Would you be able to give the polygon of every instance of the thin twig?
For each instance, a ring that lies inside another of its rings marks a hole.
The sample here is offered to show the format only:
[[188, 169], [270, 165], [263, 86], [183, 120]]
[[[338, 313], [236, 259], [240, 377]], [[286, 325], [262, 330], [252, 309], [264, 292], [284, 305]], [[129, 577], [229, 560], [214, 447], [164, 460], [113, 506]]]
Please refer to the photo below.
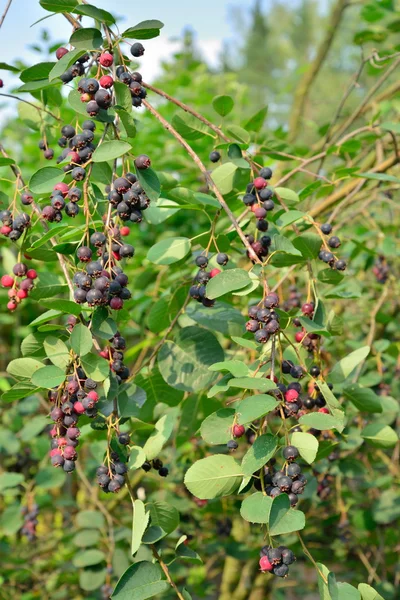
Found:
[[11, 94], [1, 93], [0, 92], [0, 96], [7, 97], [14, 99], [27, 104], [31, 106], [40, 112], [44, 112], [48, 114], [58, 121], [62, 121], [63, 120], [55, 115], [55, 114], [48, 110], [37, 106], [35, 104]]
[[12, 0], [8, 0], [7, 4], [3, 13], [0, 19], [0, 28], [1, 28], [5, 19], [9, 9], [12, 3]]

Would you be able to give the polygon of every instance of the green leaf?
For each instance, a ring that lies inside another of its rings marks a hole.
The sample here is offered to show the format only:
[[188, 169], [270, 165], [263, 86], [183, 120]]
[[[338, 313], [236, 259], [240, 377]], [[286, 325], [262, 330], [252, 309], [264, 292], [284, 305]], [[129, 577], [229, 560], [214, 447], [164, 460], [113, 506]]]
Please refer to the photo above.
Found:
[[55, 167], [43, 167], [34, 173], [30, 179], [29, 184], [29, 189], [35, 194], [45, 194], [53, 192], [54, 185], [63, 181], [66, 173]]
[[121, 417], [125, 418], [138, 415], [138, 409], [146, 402], [146, 392], [134, 383], [130, 383], [119, 387], [118, 400], [118, 406]]
[[229, 194], [232, 190], [234, 186], [234, 179], [238, 166], [231, 162], [227, 162], [217, 167], [212, 173], [212, 178], [220, 193], [223, 195]]
[[93, 354], [87, 354], [81, 358], [82, 366], [87, 376], [98, 382], [100, 382], [107, 378], [109, 374], [109, 367], [108, 362], [101, 357]]
[[344, 396], [350, 400], [361, 412], [382, 413], [382, 406], [380, 398], [374, 391], [369, 388], [364, 388], [358, 384], [351, 384], [343, 389]]
[[164, 27], [164, 25], [161, 21], [157, 20], [145, 20], [130, 28], [125, 31], [124, 32], [121, 37], [131, 39], [150, 39], [156, 37], [160, 34], [160, 29]]
[[7, 367], [7, 371], [9, 374], [19, 378], [31, 378], [34, 373], [43, 368], [44, 364], [32, 358], [18, 358], [20, 359], [15, 359], [10, 362]]
[[266, 496], [261, 492], [257, 492], [244, 499], [241, 505], [240, 512], [242, 518], [251, 523], [266, 524], [269, 522], [270, 513], [272, 506], [273, 499], [267, 496]]
[[191, 246], [190, 239], [183, 237], [176, 237], [174, 238], [169, 238], [162, 240], [151, 247], [147, 254], [147, 259], [155, 264], [162, 265], [168, 265], [178, 261], [185, 257], [189, 253]]
[[5, 70], [10, 71], [15, 73], [19, 73], [20, 71], [20, 69], [16, 67], [3, 62], [0, 62], [0, 70]]
[[226, 360], [228, 361], [219, 362], [215, 363], [209, 367], [209, 371], [226, 371], [230, 372], [233, 376], [237, 377], [246, 376], [249, 374], [249, 369], [242, 361], [236, 360]]
[[159, 197], [161, 193], [161, 185], [159, 180], [154, 170], [150, 168], [146, 169], [136, 169], [136, 173], [139, 181], [145, 192], [151, 201], [156, 201]]
[[219, 115], [223, 117], [229, 114], [232, 110], [234, 106], [234, 101], [231, 96], [225, 95], [220, 95], [213, 98], [212, 103], [214, 109]]
[[92, 156], [93, 162], [105, 162], [113, 160], [120, 157], [125, 154], [131, 151], [132, 147], [128, 142], [120, 140], [113, 140], [111, 141], [105, 141], [98, 145]]
[[108, 310], [104, 307], [99, 307], [95, 309], [92, 315], [92, 330], [93, 334], [102, 339], [108, 340], [114, 336], [117, 331], [117, 325], [113, 319], [109, 315]]
[[136, 499], [133, 504], [133, 516], [132, 529], [131, 552], [132, 556], [137, 552], [141, 544], [143, 535], [145, 531], [149, 521], [150, 516], [150, 512], [146, 512], [144, 503], [140, 500]]
[[257, 133], [261, 130], [266, 118], [268, 111], [268, 106], [265, 106], [258, 111], [245, 123], [244, 128], [248, 131], [252, 131]]
[[[148, 543], [146, 538], [151, 529], [156, 528], [161, 531], [161, 538], [173, 532], [179, 525], [180, 517], [178, 510], [173, 506], [161, 501], [156, 501], [149, 504], [151, 521], [151, 524], [149, 529], [144, 536], [143, 541]], [[155, 532], [153, 529], [153, 538]]]
[[[235, 336], [242, 334], [246, 320], [240, 311], [225, 303], [220, 302], [216, 302], [212, 310], [197, 303], [192, 303], [187, 306], [186, 313], [190, 318], [200, 325], [214, 332], [219, 332], [225, 335]], [[245, 340], [254, 345], [253, 349], [258, 348], [254, 341]]]
[[372, 511], [374, 520], [380, 524], [385, 524], [385, 525], [397, 520], [400, 516], [400, 497], [396, 489], [388, 489], [384, 491], [377, 497], [372, 505]]
[[79, 49], [70, 51], [66, 54], [56, 63], [51, 63], [54, 65], [48, 74], [49, 82], [59, 77], [71, 66], [85, 53], [85, 50]]
[[356, 177], [375, 180], [394, 183], [400, 183], [400, 179], [397, 177], [384, 173], [359, 173]]
[[146, 600], [146, 599], [162, 593], [170, 589], [170, 584], [166, 581], [162, 579], [162, 572], [159, 566], [150, 562], [142, 561], [130, 565], [120, 578], [111, 596], [112, 600]]
[[312, 464], [316, 457], [318, 451], [319, 443], [315, 436], [311, 434], [302, 432], [294, 432], [291, 436], [291, 444], [298, 448], [300, 455], [308, 464]]
[[101, 33], [102, 32], [95, 28], [79, 28], [72, 34], [70, 38], [69, 43], [77, 49], [84, 50], [89, 50], [96, 49], [101, 47], [103, 43], [103, 38]]
[[58, 13], [63, 12], [71, 12], [75, 7], [77, 3], [77, 0], [40, 0], [39, 4], [46, 10], [50, 12], [54, 12]]
[[56, 85], [57, 84], [53, 82], [49, 82], [48, 78], [36, 81], [28, 82], [19, 87], [16, 91], [20, 93], [26, 93], [37, 92]]
[[175, 202], [171, 200], [164, 198], [159, 198], [148, 207], [144, 213], [145, 220], [152, 225], [158, 225], [166, 220], [175, 214], [180, 210], [180, 206]]
[[183, 397], [184, 392], [173, 388], [165, 382], [157, 366], [154, 366], [151, 370], [147, 378], [143, 374], [139, 374], [135, 379], [135, 383], [141, 387], [146, 392], [147, 400], [154, 405], [159, 402], [159, 399], [162, 398], [164, 403], [168, 404], [170, 406], [174, 406], [180, 403]]
[[73, 89], [74, 90], [71, 90], [68, 96], [68, 101], [71, 107], [75, 112], [84, 116], [87, 116], [86, 106], [87, 105], [80, 100], [81, 95], [77, 90]]
[[208, 135], [208, 127], [202, 122], [192, 115], [188, 113], [184, 112], [179, 112], [173, 116], [172, 121], [172, 125], [181, 136], [188, 140], [194, 140], [202, 138], [206, 135]]
[[14, 402], [15, 400], [19, 400], [31, 395], [35, 393], [38, 389], [37, 387], [30, 384], [21, 383], [15, 385], [11, 388], [2, 394], [1, 398], [3, 402]]
[[103, 515], [101, 512], [92, 510], [85, 510], [77, 513], [76, 518], [76, 524], [78, 528], [104, 529], [105, 525], [105, 520]]
[[54, 310], [52, 309], [47, 311], [35, 319], [29, 325], [35, 327], [54, 319], [58, 318], [59, 317], [63, 315], [62, 311]]
[[[119, 115], [121, 121], [127, 137], [132, 138], [136, 137], [136, 127], [134, 119], [130, 113], [132, 109], [132, 103], [130, 106], [130, 110], [126, 110], [121, 108], [115, 108], [116, 113]], [[121, 84], [124, 88], [129, 90], [125, 84]], [[116, 83], [114, 83], [115, 88]]]
[[82, 4], [75, 7], [73, 12], [84, 16], [88, 16], [98, 21], [103, 22], [109, 25], [115, 24], [115, 19], [112, 14], [105, 10], [89, 4]]
[[363, 346], [348, 355], [339, 361], [333, 368], [329, 375], [329, 380], [333, 383], [341, 383], [350, 376], [357, 366], [365, 360], [368, 355], [370, 351], [370, 346]]
[[88, 592], [92, 592], [99, 589], [105, 582], [107, 574], [106, 568], [100, 568], [97, 566], [92, 567], [87, 567], [79, 571], [79, 587], [83, 590]]
[[280, 404], [272, 396], [264, 394], [260, 394], [251, 396], [250, 396], [240, 401], [236, 409], [238, 417], [238, 424], [242, 424], [244, 425], [264, 416], [276, 408]]
[[159, 419], [155, 425], [155, 428], [153, 432], [147, 440], [143, 448], [146, 455], [147, 460], [151, 460], [157, 457], [161, 450], [172, 434], [177, 417], [177, 409], [170, 409], [170, 412]]
[[89, 546], [93, 546], [98, 544], [100, 540], [100, 532], [96, 530], [84, 529], [76, 534], [73, 539], [73, 543], [78, 547], [84, 548]]
[[235, 125], [231, 125], [227, 127], [228, 131], [233, 138], [240, 142], [247, 143], [251, 142], [250, 141], [251, 137], [248, 131], [239, 126]]
[[92, 335], [90, 331], [87, 327], [80, 323], [79, 323], [74, 326], [70, 338], [71, 347], [76, 354], [81, 357], [87, 354], [91, 351], [93, 343]]
[[4, 473], [0, 474], [0, 493], [2, 493], [10, 488], [16, 487], [21, 484], [24, 480], [24, 476], [19, 473], [9, 471]]
[[231, 379], [229, 383], [230, 387], [256, 390], [266, 392], [276, 388], [276, 384], [271, 380], [266, 378], [250, 377], [244, 377], [240, 378], [235, 378]]
[[8, 158], [0, 157], [0, 166], [7, 166], [11, 165], [15, 163], [15, 160], [11, 158]]
[[384, 600], [384, 598], [373, 588], [367, 584], [363, 583], [358, 584], [358, 589], [361, 594], [362, 600]]
[[132, 97], [129, 86], [123, 83], [115, 81], [113, 87], [115, 94], [116, 100], [116, 104], [121, 105], [129, 114], [132, 110]]
[[303, 212], [298, 210], [290, 210], [285, 212], [279, 216], [278, 220], [276, 221], [276, 225], [283, 228], [299, 220], [303, 219], [307, 214]]
[[43, 342], [43, 346], [46, 354], [53, 364], [58, 367], [64, 371], [71, 360], [68, 349], [64, 342], [58, 338], [51, 336], [47, 336]]
[[299, 423], [320, 430], [326, 430], [335, 428], [339, 431], [343, 431], [343, 425], [338, 419], [331, 415], [322, 413], [315, 412], [304, 415], [299, 419]]
[[82, 310], [82, 307], [78, 305], [73, 301], [65, 300], [57, 298], [58, 299], [44, 299], [41, 301], [41, 305], [47, 308], [53, 308], [57, 307], [57, 311], [61, 311], [66, 314], [71, 314], [75, 316], [79, 316]]
[[321, 239], [318, 235], [314, 234], [304, 234], [297, 237], [293, 240], [293, 244], [301, 253], [303, 257], [309, 259], [313, 259], [317, 257], [321, 247]]
[[211, 499], [232, 494], [240, 485], [243, 475], [241, 468], [237, 461], [231, 455], [213, 455], [197, 461], [190, 467], [185, 476], [184, 482], [189, 491], [195, 496], [201, 499]]
[[31, 379], [32, 383], [38, 387], [49, 389], [58, 386], [63, 383], [66, 377], [65, 371], [56, 366], [46, 366], [33, 373]]
[[247, 271], [241, 269], [235, 268], [226, 270], [211, 278], [206, 287], [206, 294], [207, 298], [214, 299], [222, 296], [223, 295], [242, 288], [248, 285], [251, 281]]
[[43, 80], [47, 77], [52, 69], [56, 63], [52, 62], [43, 62], [29, 67], [21, 72], [20, 77], [21, 81], [25, 83], [33, 81]]
[[44, 298], [50, 298], [62, 293], [68, 289], [67, 285], [62, 277], [50, 272], [44, 272], [39, 272], [39, 277], [36, 281], [36, 285], [34, 289], [30, 292], [30, 297], [36, 300], [40, 300]]
[[89, 549], [91, 550], [81, 551], [76, 553], [72, 561], [75, 567], [85, 567], [94, 565], [100, 563], [106, 559], [105, 553], [101, 551], [96, 549]]
[[232, 434], [233, 418], [235, 413], [235, 409], [223, 408], [208, 416], [202, 423], [200, 430], [201, 435], [205, 442], [212, 445], [225, 444], [232, 438]]
[[290, 502], [287, 494], [281, 494], [273, 499], [272, 505], [269, 518], [268, 528], [270, 536], [278, 535], [282, 535], [303, 529], [305, 526], [305, 516], [303, 512], [290, 508]]
[[278, 199], [281, 198], [285, 201], [286, 204], [290, 205], [297, 204], [300, 200], [300, 199], [297, 193], [287, 188], [278, 187], [274, 189], [276, 195], [277, 195]]
[[38, 436], [49, 423], [48, 418], [43, 415], [37, 415], [32, 418], [26, 422], [22, 429], [20, 430], [19, 435], [20, 439], [24, 442], [28, 442], [32, 440]]
[[384, 448], [389, 448], [395, 446], [398, 441], [398, 437], [396, 433], [389, 425], [385, 425], [380, 423], [369, 423], [361, 432], [361, 437], [374, 446]]
[[258, 437], [243, 457], [242, 464], [242, 471], [245, 476], [251, 476], [256, 471], [265, 465], [273, 456], [277, 447], [277, 441], [276, 437], [270, 434], [265, 434]]
[[146, 460], [146, 456], [143, 450], [140, 446], [131, 446], [130, 448], [129, 463], [129, 469], [139, 469], [143, 464]]

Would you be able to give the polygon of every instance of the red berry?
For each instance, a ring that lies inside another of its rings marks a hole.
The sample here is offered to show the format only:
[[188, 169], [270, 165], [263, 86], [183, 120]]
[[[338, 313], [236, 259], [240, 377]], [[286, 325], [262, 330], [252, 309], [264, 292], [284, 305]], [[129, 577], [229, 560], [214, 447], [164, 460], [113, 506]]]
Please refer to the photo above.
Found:
[[26, 277], [33, 280], [37, 278], [38, 276], [36, 270], [32, 269], [29, 269], [26, 274]]
[[4, 83], [2, 79], [0, 79], [0, 87], [1, 89], [4, 85]]
[[58, 446], [61, 447], [65, 446], [67, 445], [67, 441], [65, 437], [62, 437], [58, 438]]
[[295, 402], [299, 395], [299, 393], [294, 389], [288, 389], [285, 394], [285, 400], [288, 402]]
[[[73, 164], [74, 163], [80, 163], [81, 161], [81, 160], [78, 153], [75, 151], [70, 150], [72, 151], [68, 152], [67, 156]], [[68, 193], [68, 190], [67, 191]]]
[[112, 297], [109, 304], [112, 310], [118, 310], [122, 309], [123, 305], [123, 301], [122, 299], [117, 297]]
[[130, 228], [126, 226], [122, 226], [124, 227], [121, 227], [120, 232], [121, 236], [128, 236], [130, 232]]
[[99, 58], [99, 63], [104, 67], [110, 67], [113, 63], [113, 57], [110, 53], [106, 52], [102, 53]]
[[112, 77], [109, 75], [104, 75], [100, 78], [99, 82], [102, 87], [106, 89], [112, 87], [114, 82]]
[[62, 47], [61, 47], [56, 50], [56, 58], [59, 60], [65, 55], [69, 52], [66, 48]]
[[94, 402], [98, 402], [99, 398], [99, 395], [94, 391], [90, 391], [87, 395], [87, 397], [91, 399]]
[[69, 445], [65, 446], [63, 454], [65, 459], [70, 460], [75, 458], [77, 454], [75, 448], [72, 446], [67, 446]]
[[104, 359], [109, 359], [109, 352], [106, 348], [105, 350], [103, 350], [99, 353], [101, 357], [106, 358]]
[[320, 408], [318, 410], [319, 413], [328, 414], [329, 414], [329, 412], [328, 408], [324, 407]]
[[312, 315], [313, 311], [314, 313], [314, 308], [312, 304], [310, 303], [307, 303], [303, 304], [301, 309], [304, 315]]
[[0, 233], [6, 236], [10, 235], [9, 234], [12, 230], [12, 228], [6, 225], [3, 225], [0, 229]]
[[28, 292], [26, 290], [20, 289], [17, 293], [17, 297], [21, 299], [24, 299], [28, 297]]
[[296, 342], [300, 343], [301, 342], [302, 342], [304, 338], [305, 338], [307, 334], [305, 330], [301, 330], [303, 331], [296, 332], [295, 337]]
[[83, 414], [85, 411], [85, 409], [82, 403], [78, 401], [74, 403], [74, 411], [78, 414]]
[[53, 190], [58, 190], [65, 196], [68, 194], [69, 188], [67, 184], [65, 183], [60, 182], [53, 187]]
[[59, 448], [55, 448], [51, 450], [49, 454], [50, 454], [50, 457], [52, 457], [56, 455], [61, 455], [61, 452]]
[[270, 562], [267, 556], [262, 556], [259, 561], [259, 564], [261, 571], [265, 572], [269, 572], [273, 570], [273, 566]]
[[10, 300], [7, 304], [7, 306], [8, 310], [13, 311], [17, 308], [17, 304], [14, 300]]
[[217, 268], [215, 268], [210, 271], [210, 277], [212, 278], [221, 273], [221, 270]]
[[9, 275], [3, 275], [1, 278], [1, 285], [6, 288], [11, 288], [14, 284], [14, 279]]
[[258, 190], [260, 190], [266, 187], [267, 186], [267, 182], [264, 178], [260, 177], [258, 177], [254, 179], [253, 183], [254, 187]]
[[242, 425], [235, 424], [232, 429], [233, 436], [236, 438], [239, 438], [243, 436], [245, 432], [245, 427]]
[[120, 260], [120, 256], [118, 252], [113, 251], [112, 254], [115, 260], [119, 261]]

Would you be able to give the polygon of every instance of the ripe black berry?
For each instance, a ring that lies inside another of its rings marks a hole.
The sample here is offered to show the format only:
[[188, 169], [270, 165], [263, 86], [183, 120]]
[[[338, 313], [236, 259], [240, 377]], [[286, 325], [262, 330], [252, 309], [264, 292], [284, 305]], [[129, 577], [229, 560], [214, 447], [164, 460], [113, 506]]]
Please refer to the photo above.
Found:
[[151, 470], [152, 466], [150, 462], [149, 461], [145, 461], [142, 466], [142, 469], [147, 472]]
[[224, 253], [218, 253], [216, 260], [218, 264], [224, 266], [228, 263], [229, 259], [228, 255]]
[[347, 265], [345, 261], [340, 259], [335, 262], [334, 267], [337, 269], [335, 270], [343, 271], [345, 270]]
[[209, 156], [210, 161], [214, 163], [218, 162], [221, 158], [221, 153], [215, 150], [211, 152]]
[[238, 443], [234, 440], [229, 440], [227, 443], [227, 448], [230, 450], [234, 450], [238, 448]]
[[273, 571], [274, 575], [278, 576], [279, 577], [284, 577], [288, 574], [289, 568], [286, 564], [281, 564], [275, 567], [274, 567]]
[[322, 224], [320, 228], [323, 234], [324, 233], [326, 235], [330, 234], [332, 230], [332, 225], [328, 223], [324, 223], [326, 224]]
[[301, 366], [292, 366], [290, 370], [290, 375], [294, 378], [299, 379], [303, 377], [305, 375]]
[[328, 245], [332, 248], [338, 248], [341, 244], [341, 243], [340, 239], [336, 236], [332, 236], [328, 241]]
[[259, 176], [265, 179], [269, 180], [272, 176], [272, 170], [268, 167], [264, 167], [260, 169]]
[[76, 181], [83, 181], [86, 175], [86, 170], [81, 167], [75, 167], [71, 172], [71, 177]]
[[130, 442], [130, 438], [129, 433], [120, 433], [118, 437], [118, 442], [122, 445], [128, 445]]
[[62, 127], [61, 131], [62, 135], [68, 139], [69, 139], [75, 136], [76, 132], [74, 127], [71, 125], [66, 125]]
[[265, 343], [268, 341], [269, 337], [269, 336], [268, 332], [264, 329], [259, 329], [255, 334], [255, 340], [259, 343]]
[[141, 170], [149, 168], [151, 164], [151, 160], [150, 159], [147, 155], [143, 154], [138, 156], [135, 160], [135, 164], [137, 168]]
[[139, 42], [137, 42], [132, 45], [130, 50], [131, 54], [135, 57], [139, 57], [143, 55], [145, 51], [145, 49], [143, 45]]
[[129, 258], [133, 257], [134, 253], [134, 248], [132, 245], [128, 244], [122, 244], [119, 249], [119, 253], [121, 258]]
[[290, 462], [294, 460], [299, 456], [299, 452], [297, 448], [294, 446], [286, 446], [283, 450], [283, 456], [285, 460], [290, 461]]
[[159, 475], [163, 477], [166, 477], [168, 475], [169, 471], [167, 467], [161, 467], [158, 471]]

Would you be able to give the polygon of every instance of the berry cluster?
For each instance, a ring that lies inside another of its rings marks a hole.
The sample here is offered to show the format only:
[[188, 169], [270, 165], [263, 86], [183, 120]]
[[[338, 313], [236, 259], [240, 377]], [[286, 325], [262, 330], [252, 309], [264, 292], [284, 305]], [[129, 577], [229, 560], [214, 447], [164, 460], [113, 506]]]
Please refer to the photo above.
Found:
[[98, 467], [96, 472], [98, 485], [99, 485], [105, 493], [117, 493], [125, 483], [125, 475], [127, 471], [126, 461], [122, 462], [118, 453], [112, 451], [110, 454], [110, 459], [107, 465], [102, 465]]
[[[274, 466], [275, 461], [270, 461], [270, 464], [265, 466], [263, 475], [266, 494], [271, 497], [274, 498], [284, 493], [288, 495], [289, 500], [292, 507], [296, 506], [298, 502], [298, 495], [303, 494], [307, 480], [301, 471], [301, 467], [294, 461], [299, 457], [299, 450], [294, 446], [286, 446], [283, 450], [283, 456], [286, 462], [281, 470], [277, 471]], [[261, 481], [256, 481], [256, 489], [261, 488]]]
[[[18, 304], [23, 300], [28, 297], [30, 291], [33, 289], [35, 280], [38, 276], [36, 270], [30, 269], [23, 263], [19, 262], [14, 265], [13, 272], [15, 278], [9, 275], [3, 275], [1, 278], [1, 285], [5, 288], [9, 288], [8, 293], [9, 301], [7, 305], [8, 310], [13, 311], [17, 308]], [[22, 279], [19, 282], [18, 279]]]
[[[245, 427], [236, 423], [233, 426], [231, 431], [232, 433], [233, 438], [239, 438], [243, 436], [245, 432]], [[227, 442], [227, 448], [230, 450], [234, 450], [238, 448], [238, 443], [234, 440], [236, 439], [232, 439]]]
[[[126, 348], [126, 340], [117, 332], [109, 341], [110, 345], [102, 350], [100, 353], [101, 357], [109, 361], [111, 370], [116, 374], [117, 382], [120, 383], [129, 377], [129, 369], [124, 365], [123, 361], [124, 357], [123, 353]], [[122, 445], [123, 442], [119, 441]]]
[[264, 546], [260, 552], [260, 556], [259, 565], [262, 572], [270, 572], [279, 577], [286, 577], [289, 571], [289, 567], [296, 559], [293, 552], [289, 549], [283, 546], [279, 546], [278, 548], [273, 548], [269, 546]]
[[386, 260], [385, 256], [380, 255], [377, 260], [372, 270], [375, 276], [378, 283], [384, 284], [387, 280], [390, 272], [390, 268]]
[[[337, 249], [341, 244], [340, 239], [336, 236], [331, 236], [326, 243], [324, 240], [323, 246], [319, 253], [318, 258], [323, 262], [328, 264], [331, 268], [339, 271], [343, 271], [346, 269], [347, 265], [345, 261], [341, 259], [337, 259], [335, 255], [331, 251], [331, 249]], [[320, 227], [321, 232], [325, 235], [329, 235], [332, 231], [332, 225], [328, 223], [324, 223]]]
[[44, 138], [39, 141], [38, 145], [39, 149], [43, 151], [43, 155], [45, 159], [49, 160], [53, 159], [54, 155], [54, 150], [51, 148], [49, 148], [46, 138]]
[[[145, 88], [141, 85], [142, 81], [142, 75], [138, 72], [130, 72], [126, 70], [125, 66], [119, 65], [116, 70], [116, 74], [119, 80], [119, 81], [123, 83], [129, 87], [132, 99], [132, 103], [133, 107], [139, 108], [142, 104], [142, 100], [146, 98], [147, 92]], [[141, 46], [143, 49], [142, 55], [144, 51], [143, 45], [139, 44], [134, 44], [132, 48], [136, 46]]]
[[30, 542], [35, 541], [36, 537], [36, 529], [38, 522], [39, 507], [37, 504], [33, 504], [30, 508], [28, 506], [24, 506], [21, 508], [21, 512], [24, 518], [24, 522], [20, 530], [21, 535], [24, 535]]
[[145, 461], [142, 466], [142, 468], [145, 472], [149, 472], [153, 467], [158, 472], [160, 476], [165, 477], [167, 476], [169, 472], [168, 468], [164, 466], [162, 461], [158, 458], [157, 458], [150, 461]]
[[[125, 222], [129, 221], [133, 223], [140, 223], [142, 220], [142, 211], [147, 209], [150, 204], [150, 200], [136, 176], [132, 173], [128, 172], [123, 176], [116, 179], [113, 183], [113, 189], [108, 192], [108, 200], [111, 205], [116, 211], [116, 215], [120, 220]], [[135, 167], [140, 170], [149, 168], [151, 164], [150, 158], [146, 155], [142, 154], [135, 159]]]
[[[82, 56], [59, 77], [65, 83], [69, 83], [75, 78], [84, 74], [84, 63], [88, 62], [91, 56], [87, 53]], [[65, 47], [59, 47], [56, 51], [56, 57], [58, 61], [65, 55], [69, 52]]]
[[72, 125], [66, 125], [61, 128], [61, 136], [58, 141], [58, 144], [63, 150], [57, 158], [58, 164], [68, 159], [69, 164], [65, 164], [63, 168], [64, 172], [70, 173], [73, 180], [77, 181], [81, 181], [85, 178], [86, 174], [83, 168], [78, 165], [85, 163], [90, 159], [96, 147], [93, 143], [96, 124], [91, 120], [85, 120], [82, 125], [82, 130], [79, 134]]
[[[318, 347], [321, 337], [319, 334], [311, 333], [307, 333], [306, 328], [302, 324], [299, 318], [293, 318], [293, 323], [295, 327], [301, 327], [300, 331], [296, 332], [295, 337], [294, 335], [296, 343], [301, 343], [303, 347], [307, 349], [308, 352], [313, 353]], [[315, 307], [314, 302], [310, 301], [305, 303], [301, 306], [301, 311], [303, 316], [312, 319], [314, 313]]]
[[[258, 231], [265, 233], [268, 229], [269, 225], [266, 219], [268, 212], [274, 210], [275, 204], [273, 200], [274, 193], [271, 187], [268, 187], [268, 182], [272, 175], [272, 170], [268, 167], [264, 167], [259, 171], [259, 176], [247, 185], [246, 192], [242, 199], [243, 203], [250, 208], [256, 219], [256, 227]], [[266, 235], [262, 236], [260, 240], [256, 240], [254, 236], [250, 234], [246, 236], [255, 254], [259, 258], [264, 258], [268, 255], [271, 242], [271, 238]], [[254, 262], [254, 257], [248, 253], [248, 257]]]
[[[209, 261], [207, 256], [201, 255], [195, 259], [195, 263], [199, 270], [194, 279], [194, 281], [189, 291], [190, 297], [201, 303], [206, 307], [212, 307], [216, 301], [206, 297], [206, 285], [210, 279], [221, 273], [220, 268], [213, 268], [210, 272], [206, 271]], [[217, 265], [224, 266], [228, 263], [229, 259], [228, 255], [224, 253], [218, 253], [216, 257]]]
[[93, 253], [89, 246], [81, 246], [77, 252], [78, 259], [85, 264], [86, 270], [76, 272], [72, 280], [76, 287], [74, 291], [74, 299], [79, 304], [86, 303], [90, 306], [108, 306], [115, 311], [123, 308], [124, 300], [131, 298], [131, 293], [127, 287], [128, 278], [121, 268], [116, 265], [115, 260], [132, 257], [135, 249], [129, 244], [122, 244], [119, 240], [120, 234], [118, 228], [113, 228], [110, 234], [109, 243], [112, 253], [112, 257], [106, 250], [107, 236], [100, 232], [93, 233], [90, 239], [91, 243], [97, 250], [98, 260], [92, 260]]
[[[22, 235], [25, 230], [30, 226], [31, 222], [30, 216], [26, 213], [22, 212], [15, 216], [13, 214], [10, 210], [6, 209], [1, 211], [0, 212], [0, 220], [3, 224], [0, 229], [0, 233], [5, 236], [12, 241], [17, 241]], [[25, 194], [29, 194], [29, 192], [24, 192], [21, 196], [21, 200], [24, 205], [23, 198]], [[31, 201], [32, 203], [33, 197]]]
[[48, 399], [55, 405], [50, 414], [55, 426], [49, 431], [52, 439], [50, 455], [52, 465], [56, 467], [62, 467], [65, 472], [74, 472], [77, 455], [78, 438], [81, 432], [77, 426], [80, 415], [84, 414], [91, 418], [97, 416], [96, 404], [100, 398], [96, 391], [97, 383], [86, 375], [82, 368], [77, 367], [74, 375], [68, 376], [65, 384], [62, 388], [49, 390]]
[[[326, 400], [320, 392], [317, 384], [311, 382], [307, 385], [308, 389], [304, 394], [300, 383], [297, 380], [286, 385], [282, 383], [277, 383], [277, 395], [283, 402], [282, 408], [285, 417], [294, 417], [299, 418], [315, 408], [322, 413], [330, 413], [326, 406]], [[282, 373], [289, 374], [294, 378], [300, 379], [305, 374], [302, 367], [294, 364], [289, 360], [284, 360], [281, 365]], [[318, 377], [320, 373], [320, 369], [316, 364], [310, 367], [309, 372], [312, 377]], [[332, 383], [327, 386], [332, 390], [333, 388]], [[301, 377], [298, 376], [301, 371]]]
[[269, 340], [271, 336], [277, 333], [280, 329], [279, 316], [275, 310], [273, 309], [279, 307], [279, 296], [275, 293], [268, 293], [263, 302], [263, 307], [257, 306], [259, 305], [249, 307], [248, 314], [250, 319], [246, 324], [246, 330], [253, 333], [256, 341], [263, 344]]
[[[79, 81], [77, 89], [81, 94], [80, 100], [86, 104], [86, 112], [92, 117], [97, 116], [101, 109], [106, 110], [112, 105], [113, 99], [113, 94], [109, 91], [115, 83], [112, 76], [108, 74], [101, 76], [99, 80], [92, 78], [84, 78]], [[103, 53], [98, 60], [103, 67], [110, 66], [113, 62], [113, 58], [111, 54], [107, 53]]]

